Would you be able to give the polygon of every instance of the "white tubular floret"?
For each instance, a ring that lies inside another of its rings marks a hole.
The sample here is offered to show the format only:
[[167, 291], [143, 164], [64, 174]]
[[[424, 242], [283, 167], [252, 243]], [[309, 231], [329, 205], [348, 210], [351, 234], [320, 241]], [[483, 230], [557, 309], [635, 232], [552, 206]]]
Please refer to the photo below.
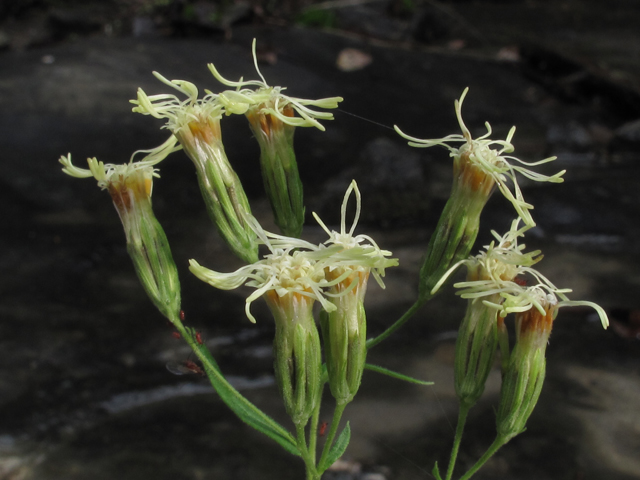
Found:
[[465, 281], [456, 283], [454, 287], [460, 289], [457, 294], [464, 298], [478, 298], [492, 295], [514, 285], [513, 279], [528, 271], [527, 268], [543, 259], [539, 250], [526, 253], [522, 252], [526, 246], [518, 243], [518, 238], [523, 236], [530, 227], [526, 226], [519, 228], [521, 218], [517, 218], [512, 223], [509, 231], [502, 236], [492, 230], [492, 234], [496, 240], [484, 246], [484, 250], [477, 255], [460, 261], [455, 264], [445, 273], [432, 290], [430, 294], [435, 294], [451, 275], [462, 265], [466, 265], [471, 277]]

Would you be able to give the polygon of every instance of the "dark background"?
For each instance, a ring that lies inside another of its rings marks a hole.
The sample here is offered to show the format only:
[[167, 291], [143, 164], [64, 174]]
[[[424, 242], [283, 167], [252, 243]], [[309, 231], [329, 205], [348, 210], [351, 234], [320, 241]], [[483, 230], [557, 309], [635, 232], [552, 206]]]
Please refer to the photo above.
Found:
[[[0, 3], [0, 200], [3, 224], [0, 245], [0, 479], [189, 479], [302, 478], [302, 463], [238, 421], [198, 377], [173, 376], [164, 365], [188, 358], [189, 353], [143, 294], [126, 252], [121, 226], [107, 194], [96, 188], [94, 180], [77, 180], [61, 174], [58, 157], [69, 152], [80, 167], [88, 155], [114, 164], [125, 162], [134, 150], [156, 146], [168, 135], [156, 120], [129, 112], [138, 86], [151, 94], [168, 91], [151, 75], [152, 70], [214, 90], [219, 88], [205, 66], [212, 61], [226, 78], [255, 78], [250, 53], [251, 38], [257, 38], [262, 72], [270, 84], [288, 86], [291, 95], [307, 98], [341, 95], [346, 99], [325, 132], [304, 128], [295, 133], [299, 165], [306, 189], [307, 219], [305, 238], [319, 243], [324, 236], [309, 214], [316, 210], [326, 223], [337, 223], [341, 197], [352, 177], [358, 181], [363, 195], [363, 215], [357, 232], [369, 234], [400, 259], [400, 267], [388, 270], [385, 292], [372, 283], [367, 303], [371, 336], [396, 319], [414, 300], [419, 262], [451, 186], [451, 164], [445, 149], [411, 149], [389, 128], [396, 123], [409, 134], [428, 139], [458, 132], [452, 102], [469, 86], [462, 115], [475, 136], [489, 120], [498, 139], [516, 124], [515, 155], [529, 162], [557, 154], [558, 160], [540, 171], [568, 170], [562, 186], [521, 182], [538, 226], [528, 234], [527, 245], [546, 254], [538, 268], [558, 286], [575, 288], [571, 299], [597, 301], [611, 314], [612, 328], [603, 332], [592, 310], [579, 308], [561, 310], [548, 349], [548, 379], [527, 431], [498, 453], [477, 477], [513, 479], [630, 479], [640, 477], [640, 349], [639, 276], [640, 34], [640, 1], [503, 1], [223, 2], [136, 1], [25, 1]], [[393, 337], [369, 353], [371, 362], [436, 382], [434, 387], [416, 387], [367, 373], [360, 394], [345, 413], [352, 423], [353, 439], [336, 478], [400, 479], [429, 478], [434, 461], [446, 462], [457, 414], [451, 376], [455, 330], [465, 307], [448, 288]], [[243, 314], [245, 290], [218, 292], [191, 277], [186, 268], [189, 257], [221, 272], [238, 268], [207, 219], [189, 161], [179, 152], [163, 162], [154, 191], [154, 208], [167, 233], [180, 270], [187, 323], [199, 329], [225, 372], [250, 399], [286, 425], [271, 374], [272, 321], [261, 302], [253, 304], [258, 323], [252, 326]], [[257, 166], [258, 149], [243, 118], [224, 118], [223, 133], [227, 154], [245, 184], [256, 217], [273, 229]], [[469, 467], [491, 442], [500, 375], [496, 369], [482, 401], [472, 412], [460, 455], [460, 465]], [[488, 243], [491, 229], [505, 231], [515, 212], [498, 193], [485, 209], [478, 246]], [[370, 63], [352, 71], [336, 66], [344, 49], [354, 49]], [[322, 419], [330, 420], [329, 395]]]

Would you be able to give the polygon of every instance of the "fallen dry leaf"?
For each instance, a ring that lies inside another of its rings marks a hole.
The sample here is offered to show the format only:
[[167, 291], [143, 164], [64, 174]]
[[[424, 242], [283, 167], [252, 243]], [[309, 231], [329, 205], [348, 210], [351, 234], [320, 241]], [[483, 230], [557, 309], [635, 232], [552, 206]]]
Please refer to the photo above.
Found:
[[339, 70], [347, 72], [361, 70], [370, 64], [373, 60], [371, 55], [357, 49], [351, 48], [345, 48], [338, 55], [336, 62], [337, 67]]

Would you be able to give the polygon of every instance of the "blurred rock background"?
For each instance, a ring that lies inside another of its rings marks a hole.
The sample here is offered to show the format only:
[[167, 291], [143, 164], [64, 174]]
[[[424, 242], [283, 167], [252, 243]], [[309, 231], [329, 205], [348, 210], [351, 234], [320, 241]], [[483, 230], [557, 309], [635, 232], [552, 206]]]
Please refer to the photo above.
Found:
[[[190, 355], [143, 294], [126, 252], [120, 223], [108, 197], [90, 181], [63, 176], [56, 158], [71, 151], [78, 166], [90, 155], [106, 162], [125, 162], [136, 149], [151, 148], [167, 138], [158, 121], [129, 112], [138, 86], [150, 93], [167, 92], [150, 71], [195, 82], [200, 88], [218, 89], [205, 64], [212, 61], [226, 78], [255, 78], [249, 43], [257, 37], [262, 72], [270, 84], [288, 86], [291, 95], [307, 98], [341, 95], [345, 100], [324, 133], [309, 129], [296, 131], [296, 144], [307, 200], [306, 238], [320, 242], [324, 236], [309, 214], [316, 210], [326, 223], [337, 223], [342, 194], [353, 177], [363, 192], [363, 214], [359, 228], [400, 258], [400, 267], [388, 271], [384, 293], [372, 284], [368, 302], [369, 331], [374, 335], [397, 318], [413, 301], [420, 260], [451, 186], [451, 165], [445, 149], [411, 149], [390, 129], [395, 123], [412, 136], [433, 138], [459, 132], [452, 105], [467, 85], [471, 87], [462, 112], [473, 135], [481, 135], [488, 120], [500, 139], [516, 124], [515, 155], [530, 162], [556, 154], [559, 160], [540, 169], [547, 174], [567, 168], [564, 185], [523, 184], [524, 195], [533, 205], [538, 227], [529, 233], [527, 244], [546, 253], [540, 269], [559, 286], [574, 287], [572, 298], [598, 301], [611, 315], [612, 327], [604, 333], [590, 310], [566, 309], [560, 312], [548, 350], [549, 377], [527, 431], [497, 454], [476, 478], [535, 479], [634, 479], [640, 477], [640, 417], [637, 406], [640, 383], [639, 229], [640, 83], [640, 4], [627, 1], [334, 1], [25, 1], [0, 3], [0, 201], [4, 218], [0, 240], [0, 479], [189, 479], [302, 478], [302, 464], [238, 421], [199, 378], [174, 376], [164, 367]], [[451, 380], [454, 334], [464, 308], [449, 288], [396, 334], [369, 354], [371, 362], [436, 382], [435, 387], [415, 387], [367, 373], [361, 393], [347, 411], [354, 436], [343, 462], [327, 478], [409, 479], [429, 478], [434, 461], [446, 462], [457, 411]], [[255, 302], [258, 325], [250, 325], [243, 313], [245, 291], [218, 292], [192, 278], [185, 267], [190, 257], [222, 272], [238, 268], [207, 219], [189, 161], [179, 152], [164, 162], [154, 190], [154, 208], [166, 230], [181, 272], [187, 322], [200, 330], [222, 367], [250, 399], [287, 425], [272, 382], [270, 344], [274, 329], [264, 306]], [[257, 168], [258, 149], [243, 118], [229, 118], [222, 124], [227, 153], [246, 186], [256, 215], [268, 227], [273, 225]], [[491, 442], [500, 375], [496, 369], [481, 403], [473, 410], [460, 455], [460, 465], [470, 467]], [[491, 229], [505, 230], [514, 214], [510, 205], [496, 194], [485, 210], [478, 246], [488, 243]]]

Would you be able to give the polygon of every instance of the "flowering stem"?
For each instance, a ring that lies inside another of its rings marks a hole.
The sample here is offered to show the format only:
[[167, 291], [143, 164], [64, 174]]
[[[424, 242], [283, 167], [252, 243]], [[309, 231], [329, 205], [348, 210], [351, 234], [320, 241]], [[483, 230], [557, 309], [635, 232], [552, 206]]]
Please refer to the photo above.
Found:
[[317, 444], [318, 430], [318, 426], [321, 404], [321, 400], [324, 386], [325, 382], [322, 380], [321, 386], [318, 392], [318, 397], [316, 402], [316, 406], [312, 414], [311, 423], [309, 431], [309, 450], [312, 463], [315, 465], [316, 457]]
[[307, 446], [305, 435], [305, 425], [301, 424], [296, 424], [297, 440], [298, 448], [305, 463], [306, 469], [306, 476], [307, 480], [319, 480], [319, 475], [315, 466], [315, 455]]
[[464, 405], [461, 403], [459, 407], [459, 412], [457, 424], [454, 441], [451, 453], [448, 467], [446, 476], [446, 480], [450, 480], [452, 476], [457, 457], [462, 436], [468, 413], [470, 409], [470, 406]]
[[320, 480], [321, 476], [316, 470], [314, 466], [308, 466], [307, 471], [307, 480]]
[[425, 302], [429, 299], [427, 298], [422, 299], [420, 297], [396, 322], [389, 327], [382, 333], [376, 337], [369, 339], [366, 343], [367, 349], [370, 349], [378, 344], [384, 340], [388, 337], [408, 321]]
[[504, 445], [508, 442], [508, 439], [502, 436], [497, 436], [494, 441], [488, 449], [478, 461], [465, 474], [460, 480], [468, 480], [474, 474]]
[[347, 404], [346, 402], [341, 404], [337, 404], [334, 412], [329, 432], [323, 448], [322, 454], [320, 460], [319, 465], [323, 465], [330, 451], [338, 429], [342, 415]]

